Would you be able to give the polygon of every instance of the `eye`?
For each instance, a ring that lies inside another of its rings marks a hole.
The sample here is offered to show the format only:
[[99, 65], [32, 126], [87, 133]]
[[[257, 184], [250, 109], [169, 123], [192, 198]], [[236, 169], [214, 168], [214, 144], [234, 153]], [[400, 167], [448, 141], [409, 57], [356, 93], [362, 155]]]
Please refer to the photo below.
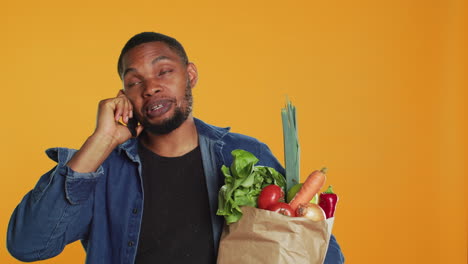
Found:
[[130, 88], [135, 86], [141, 84], [141, 81], [136, 81], [138, 82], [131, 82], [127, 84], [127, 87]]
[[158, 76], [162, 76], [169, 73], [173, 72], [173, 70], [171, 69], [167, 69], [165, 70], [161, 70], [158, 74]]

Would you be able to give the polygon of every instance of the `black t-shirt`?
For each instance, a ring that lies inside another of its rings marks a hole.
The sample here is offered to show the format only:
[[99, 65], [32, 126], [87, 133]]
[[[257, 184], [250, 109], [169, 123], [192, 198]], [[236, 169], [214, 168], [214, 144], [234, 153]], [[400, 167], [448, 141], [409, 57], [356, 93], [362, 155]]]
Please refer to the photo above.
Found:
[[139, 243], [135, 264], [153, 264], [188, 263], [205, 264], [216, 263], [214, 251], [214, 246], [208, 196], [201, 155], [199, 146], [183, 156], [171, 158], [161, 157], [139, 144], [139, 153], [142, 163], [142, 169], [144, 192], [144, 208]]

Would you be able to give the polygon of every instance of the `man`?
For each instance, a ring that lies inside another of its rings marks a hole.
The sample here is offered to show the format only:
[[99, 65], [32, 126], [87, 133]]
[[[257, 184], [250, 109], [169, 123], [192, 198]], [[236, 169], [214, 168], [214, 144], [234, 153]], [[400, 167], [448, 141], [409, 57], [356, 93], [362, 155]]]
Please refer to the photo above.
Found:
[[[23, 261], [32, 261], [50, 258], [60, 253], [66, 244], [80, 239], [87, 253], [87, 263], [111, 264], [122, 263], [215, 263], [224, 219], [216, 215], [218, 190], [224, 182], [220, 170], [221, 164], [230, 164], [232, 160], [230, 152], [235, 149], [243, 149], [254, 153], [263, 165], [273, 167], [284, 174], [284, 170], [265, 144], [247, 136], [231, 133], [227, 129], [211, 126], [192, 116], [192, 90], [196, 85], [198, 77], [195, 65], [189, 61], [183, 47], [173, 38], [158, 33], [146, 32], [132, 37], [124, 47], [118, 60], [118, 71], [124, 87], [115, 98], [103, 100], [99, 104], [96, 129], [78, 151], [61, 148], [47, 150], [47, 154], [58, 163], [56, 167], [41, 177], [34, 189], [25, 196], [12, 215], [7, 233], [7, 246], [12, 255]], [[327, 255], [326, 263], [342, 263], [342, 255], [336, 240], [332, 237]]]

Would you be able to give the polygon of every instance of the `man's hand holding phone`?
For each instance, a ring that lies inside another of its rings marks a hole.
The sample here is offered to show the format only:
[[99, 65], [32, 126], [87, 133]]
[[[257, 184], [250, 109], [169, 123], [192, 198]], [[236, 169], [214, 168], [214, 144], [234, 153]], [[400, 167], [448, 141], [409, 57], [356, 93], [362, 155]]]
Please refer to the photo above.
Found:
[[96, 129], [94, 133], [112, 138], [116, 147], [117, 145], [121, 144], [129, 139], [133, 136], [138, 136], [144, 128], [140, 125], [138, 125], [138, 121], [133, 118], [133, 108], [131, 103], [124, 93], [120, 90], [117, 96], [118, 97], [102, 100], [99, 104]]
[[86, 141], [80, 149], [67, 164], [73, 170], [77, 172], [91, 172], [95, 171], [116, 147], [129, 139], [133, 136], [137, 136], [143, 131], [143, 127], [133, 118], [133, 108], [131, 103], [124, 93], [120, 90], [117, 97], [103, 100], [99, 103], [96, 128], [94, 132]]

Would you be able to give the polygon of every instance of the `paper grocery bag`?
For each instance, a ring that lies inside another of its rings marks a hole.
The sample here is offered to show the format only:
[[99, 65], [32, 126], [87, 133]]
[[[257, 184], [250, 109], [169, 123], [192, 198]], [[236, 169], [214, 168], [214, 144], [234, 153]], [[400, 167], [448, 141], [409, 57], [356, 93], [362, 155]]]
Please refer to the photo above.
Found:
[[225, 226], [221, 239], [218, 254], [218, 264], [320, 264], [324, 261], [330, 237], [333, 221], [333, 217], [324, 221], [315, 222], [302, 217], [288, 217], [275, 212], [249, 207], [242, 207], [243, 216], [238, 222]]

